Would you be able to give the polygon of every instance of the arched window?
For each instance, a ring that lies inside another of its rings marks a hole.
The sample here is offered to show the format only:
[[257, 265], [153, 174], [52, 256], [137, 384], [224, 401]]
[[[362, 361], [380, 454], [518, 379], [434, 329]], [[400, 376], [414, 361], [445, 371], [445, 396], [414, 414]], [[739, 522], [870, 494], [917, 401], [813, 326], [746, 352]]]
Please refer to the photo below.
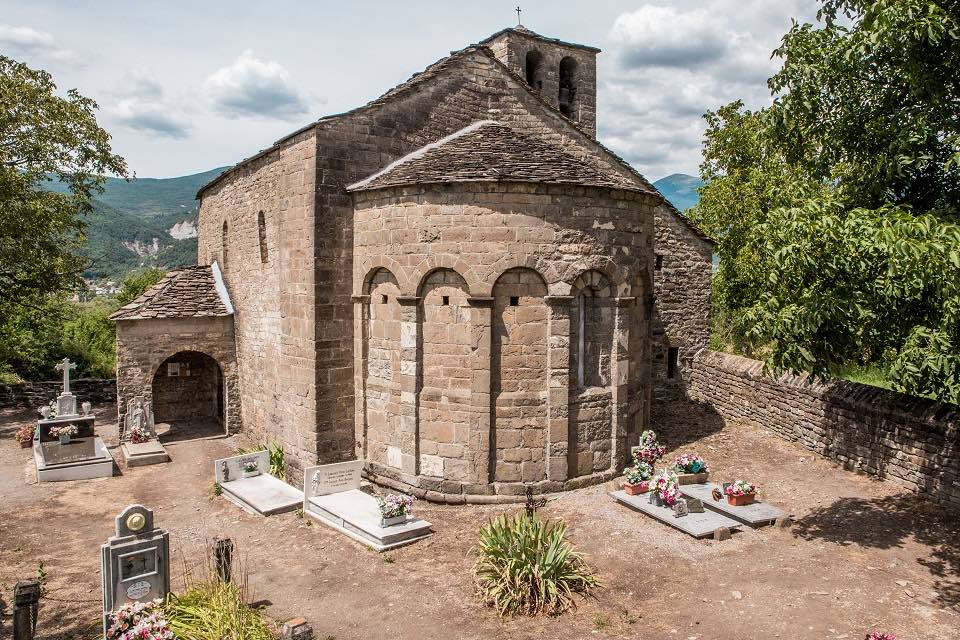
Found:
[[571, 322], [571, 381], [577, 388], [596, 387], [604, 387], [610, 384], [611, 351], [613, 342], [613, 300], [611, 296], [611, 289], [606, 278], [595, 270], [583, 274], [574, 282], [573, 289], [576, 293], [573, 302]]
[[526, 53], [525, 66], [525, 75], [527, 83], [533, 88], [538, 91], [542, 89], [542, 69], [543, 55], [537, 50], [532, 50]]
[[227, 268], [228, 258], [228, 224], [226, 220], [223, 222], [222, 233], [221, 262], [221, 271], [225, 272]]
[[268, 252], [265, 219], [264, 212], [260, 211], [257, 217], [258, 230], [259, 246], [261, 263], [268, 263]]
[[560, 61], [559, 72], [559, 90], [558, 99], [560, 111], [568, 117], [573, 118], [575, 112], [576, 90], [576, 79], [577, 61], [570, 57], [565, 57]]

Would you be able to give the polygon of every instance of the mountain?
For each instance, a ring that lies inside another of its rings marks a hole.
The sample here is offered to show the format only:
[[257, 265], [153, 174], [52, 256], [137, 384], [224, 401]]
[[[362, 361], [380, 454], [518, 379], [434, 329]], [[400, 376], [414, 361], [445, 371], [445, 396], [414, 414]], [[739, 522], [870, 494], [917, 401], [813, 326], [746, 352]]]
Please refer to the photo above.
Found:
[[697, 189], [703, 185], [702, 180], [693, 176], [677, 173], [660, 179], [652, 184], [680, 211], [684, 211], [696, 205], [700, 199]]
[[[168, 268], [196, 264], [196, 237], [197, 205], [195, 196], [199, 188], [221, 174], [228, 167], [222, 167], [205, 172], [176, 178], [137, 178], [130, 181], [107, 177], [103, 193], [96, 196], [92, 212], [87, 218], [87, 245], [84, 253], [94, 262], [85, 275], [88, 279], [121, 278], [130, 271], [138, 268], [157, 266]], [[45, 187], [52, 191], [65, 192], [68, 187], [52, 179]]]

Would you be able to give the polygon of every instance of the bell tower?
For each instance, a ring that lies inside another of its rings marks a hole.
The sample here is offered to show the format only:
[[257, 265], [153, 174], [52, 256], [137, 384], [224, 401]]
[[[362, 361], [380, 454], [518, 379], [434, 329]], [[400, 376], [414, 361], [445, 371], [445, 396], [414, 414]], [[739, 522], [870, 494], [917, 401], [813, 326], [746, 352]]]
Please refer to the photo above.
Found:
[[600, 52], [598, 48], [566, 42], [542, 36], [522, 26], [501, 30], [480, 43], [491, 49], [496, 57], [524, 80], [550, 104], [579, 126], [592, 137], [596, 137], [596, 55]]

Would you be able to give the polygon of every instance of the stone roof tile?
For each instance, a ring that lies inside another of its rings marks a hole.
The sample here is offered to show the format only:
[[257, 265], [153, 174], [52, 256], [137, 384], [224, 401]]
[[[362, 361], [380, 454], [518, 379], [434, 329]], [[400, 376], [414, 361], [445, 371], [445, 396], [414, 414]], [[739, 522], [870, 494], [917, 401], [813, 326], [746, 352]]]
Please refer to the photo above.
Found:
[[211, 317], [231, 315], [231, 310], [227, 308], [218, 290], [211, 265], [187, 267], [167, 273], [159, 282], [133, 301], [126, 305], [110, 316], [111, 320], [126, 320], [195, 317]]
[[369, 190], [401, 185], [477, 181], [508, 182], [529, 182], [602, 187], [646, 192], [637, 182], [614, 171], [590, 156], [578, 157], [558, 146], [530, 133], [520, 131], [503, 122], [491, 121], [479, 121], [403, 157], [372, 176], [347, 187], [349, 191]]

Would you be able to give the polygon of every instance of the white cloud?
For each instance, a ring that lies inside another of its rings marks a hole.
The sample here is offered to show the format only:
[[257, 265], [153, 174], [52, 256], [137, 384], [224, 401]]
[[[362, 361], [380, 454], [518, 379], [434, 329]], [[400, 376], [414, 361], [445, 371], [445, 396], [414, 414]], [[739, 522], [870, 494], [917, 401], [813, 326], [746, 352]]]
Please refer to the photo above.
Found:
[[743, 99], [749, 108], [759, 108], [771, 102], [766, 80], [779, 68], [779, 61], [770, 59], [771, 53], [789, 29], [791, 17], [812, 22], [817, 8], [816, 0], [793, 0], [773, 3], [766, 0], [711, 0], [707, 3], [681, 0], [668, 6], [646, 5], [617, 17], [609, 31], [611, 58], [600, 71], [600, 138], [652, 179], [674, 172], [696, 173], [701, 160], [700, 149], [705, 125], [702, 115], [734, 100]]
[[276, 61], [263, 61], [256, 58], [251, 50], [246, 50], [230, 65], [217, 70], [204, 81], [203, 90], [215, 110], [229, 118], [254, 117], [287, 120], [294, 119], [307, 113], [309, 108], [305, 98], [292, 82], [286, 69]]
[[76, 56], [72, 51], [58, 46], [53, 36], [49, 33], [28, 27], [0, 24], [0, 50], [15, 58], [34, 57], [58, 61], [72, 61]]
[[136, 98], [122, 99], [111, 109], [110, 114], [113, 121], [127, 128], [155, 136], [176, 139], [184, 139], [189, 136], [190, 124], [186, 119], [176, 113], [170, 111], [163, 103], [155, 103]]

